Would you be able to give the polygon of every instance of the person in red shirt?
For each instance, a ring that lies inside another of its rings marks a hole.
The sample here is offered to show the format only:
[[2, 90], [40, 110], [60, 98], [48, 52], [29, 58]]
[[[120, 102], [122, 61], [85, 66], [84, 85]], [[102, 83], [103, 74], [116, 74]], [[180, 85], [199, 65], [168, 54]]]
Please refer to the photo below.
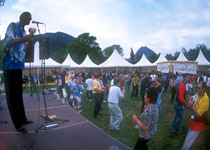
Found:
[[177, 97], [175, 101], [174, 100], [174, 104], [176, 115], [175, 113], [175, 118], [171, 127], [169, 130], [170, 132], [173, 136], [176, 135], [181, 126], [183, 118], [183, 112], [184, 106], [190, 107], [187, 101], [186, 100], [186, 89], [185, 85], [190, 79], [190, 75], [187, 74], [183, 75], [184, 79], [184, 80], [180, 85], [178, 89]]

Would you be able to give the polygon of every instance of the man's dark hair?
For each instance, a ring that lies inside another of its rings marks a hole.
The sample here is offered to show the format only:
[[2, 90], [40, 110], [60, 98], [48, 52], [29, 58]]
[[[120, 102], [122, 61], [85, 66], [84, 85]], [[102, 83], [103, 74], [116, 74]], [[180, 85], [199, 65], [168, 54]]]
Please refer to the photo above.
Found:
[[150, 87], [147, 91], [147, 98], [148, 98], [150, 103], [155, 104], [156, 104], [158, 96], [158, 93], [155, 87]]
[[18, 19], [23, 20], [27, 17], [26, 16], [30, 15], [31, 17], [31, 13], [29, 12], [23, 12], [20, 16], [21, 17]]
[[114, 85], [119, 85], [117, 84], [121, 81], [119, 79], [115, 79], [114, 81]]

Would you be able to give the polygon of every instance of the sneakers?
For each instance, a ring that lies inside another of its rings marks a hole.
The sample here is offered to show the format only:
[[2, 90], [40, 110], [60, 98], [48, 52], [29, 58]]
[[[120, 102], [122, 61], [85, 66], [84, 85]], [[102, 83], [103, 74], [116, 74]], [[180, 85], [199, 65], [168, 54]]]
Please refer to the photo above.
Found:
[[104, 104], [106, 101], [107, 100], [103, 100]]
[[115, 128], [113, 127], [108, 128], [111, 130], [117, 131], [121, 129], [119, 127]]
[[92, 99], [90, 99], [89, 102], [92, 102]]

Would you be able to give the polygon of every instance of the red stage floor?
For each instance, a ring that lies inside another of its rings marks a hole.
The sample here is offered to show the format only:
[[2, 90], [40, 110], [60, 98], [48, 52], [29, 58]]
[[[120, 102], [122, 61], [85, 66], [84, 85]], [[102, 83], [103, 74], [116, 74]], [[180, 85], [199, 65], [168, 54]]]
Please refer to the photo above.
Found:
[[[46, 95], [47, 110], [49, 115], [56, 115], [60, 119], [68, 119], [68, 122], [55, 122], [59, 125], [54, 128], [46, 130], [40, 130], [36, 133], [37, 128], [40, 127], [45, 120], [39, 114], [45, 114], [44, 104], [42, 95], [40, 95], [40, 102], [34, 94], [32, 98], [29, 94], [24, 94], [24, 101], [27, 118], [31, 119], [35, 122], [24, 126], [30, 131], [26, 134], [23, 134], [16, 131], [11, 121], [10, 116], [7, 110], [0, 111], [0, 121], [7, 121], [7, 124], [0, 124], [0, 150], [27, 150], [34, 143], [31, 150], [124, 150], [131, 149], [126, 146], [110, 136], [104, 132], [92, 123], [79, 114], [72, 108], [68, 104], [63, 105], [60, 101], [55, 100], [52, 95]], [[4, 95], [0, 95], [0, 104], [3, 108], [7, 109]]]

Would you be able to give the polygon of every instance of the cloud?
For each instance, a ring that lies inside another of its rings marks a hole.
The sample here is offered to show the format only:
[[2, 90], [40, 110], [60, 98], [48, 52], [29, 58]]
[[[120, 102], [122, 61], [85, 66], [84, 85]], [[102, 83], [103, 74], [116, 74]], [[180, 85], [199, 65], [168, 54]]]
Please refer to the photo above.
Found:
[[[59, 31], [67, 33], [75, 37], [85, 32], [89, 32], [93, 36], [97, 37], [97, 41], [101, 47], [103, 49], [114, 44], [119, 44], [124, 50], [124, 57], [130, 57], [130, 48], [132, 47], [135, 53], [141, 46], [146, 46], [156, 51], [156, 53], [161, 52], [168, 53], [178, 51], [183, 47], [188, 48], [194, 48], [196, 44], [203, 42], [208, 46], [210, 46], [210, 41], [208, 41], [210, 35], [208, 27], [210, 20], [210, 9], [205, 5], [209, 6], [209, 1], [201, 4], [194, 0], [189, 0], [183, 1], [179, 0], [167, 1], [162, 1], [157, 3], [153, 0], [135, 0], [131, 2], [126, 0], [108, 0], [104, 1], [92, 0], [64, 0], [60, 1], [44, 0], [19, 0], [11, 6], [13, 11], [5, 12], [2, 16], [1, 35], [4, 35], [7, 25], [11, 22], [18, 20], [20, 13], [24, 11], [31, 11], [33, 20], [44, 22], [47, 28], [47, 32], [55, 32]], [[43, 26], [40, 26], [42, 34], [45, 31]], [[34, 24], [29, 25], [36, 27]]]

